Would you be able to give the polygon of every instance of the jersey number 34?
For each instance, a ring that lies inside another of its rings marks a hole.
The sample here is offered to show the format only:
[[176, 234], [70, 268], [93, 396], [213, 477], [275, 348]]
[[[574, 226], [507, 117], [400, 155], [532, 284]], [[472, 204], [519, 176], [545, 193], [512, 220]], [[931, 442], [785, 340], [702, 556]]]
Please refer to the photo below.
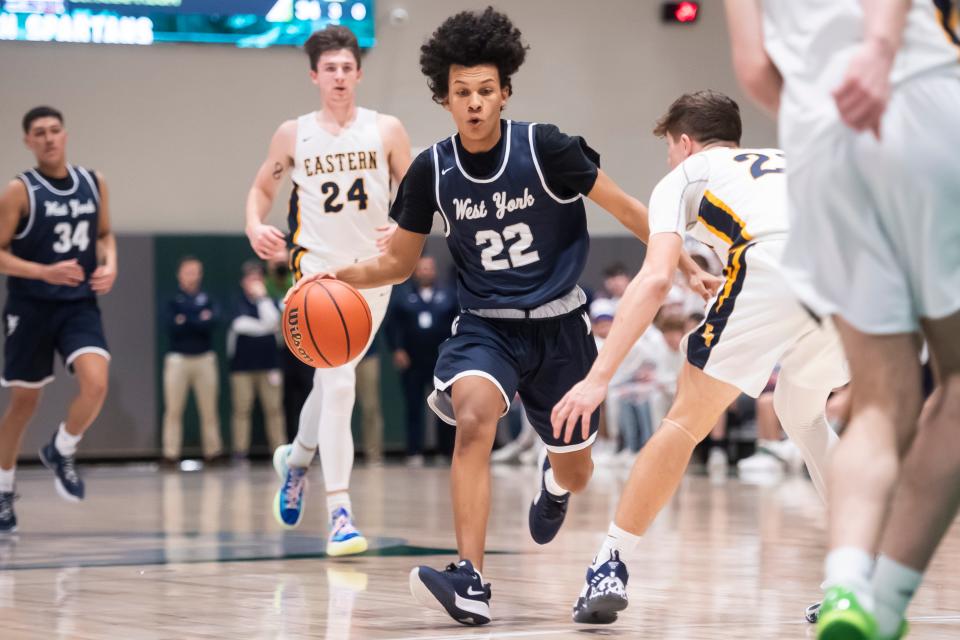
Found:
[[89, 231], [89, 221], [85, 220], [81, 220], [74, 228], [69, 222], [61, 222], [55, 225], [53, 231], [58, 237], [57, 241], [53, 244], [53, 250], [58, 253], [67, 253], [75, 248], [82, 252], [88, 248], [90, 242]]
[[[482, 230], [477, 232], [475, 240], [477, 246], [485, 246], [481, 253], [481, 263], [486, 271], [495, 271], [525, 266], [539, 261], [539, 254], [536, 250], [528, 251], [534, 240], [533, 235], [528, 225], [524, 223], [517, 223], [504, 228], [502, 234], [495, 230]], [[500, 258], [504, 250], [505, 241], [516, 240], [508, 249], [508, 257]]]

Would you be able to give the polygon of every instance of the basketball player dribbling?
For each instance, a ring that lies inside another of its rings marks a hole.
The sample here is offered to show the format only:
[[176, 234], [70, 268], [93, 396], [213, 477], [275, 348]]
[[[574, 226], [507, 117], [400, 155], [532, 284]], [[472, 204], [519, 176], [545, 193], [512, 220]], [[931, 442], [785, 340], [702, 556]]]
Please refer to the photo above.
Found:
[[[833, 454], [829, 477], [829, 552], [825, 565], [827, 589], [819, 617], [819, 639], [889, 640], [906, 634], [905, 612], [960, 504], [960, 449], [957, 445], [960, 404], [960, 135], [956, 117], [960, 96], [960, 57], [956, 5], [949, 0], [803, 0], [761, 3], [728, 0], [735, 66], [747, 92], [779, 117], [781, 144], [790, 159], [788, 184], [791, 227], [784, 260], [792, 286], [813, 314], [834, 317], [851, 365], [851, 419]], [[917, 347], [922, 335], [928, 346], [937, 384], [924, 407]]]
[[85, 498], [85, 486], [75, 462], [76, 447], [101, 410], [107, 392], [109, 356], [96, 296], [110, 292], [117, 276], [116, 242], [110, 226], [108, 190], [103, 175], [66, 162], [67, 135], [62, 114], [51, 107], [36, 107], [23, 116], [24, 143], [35, 155], [37, 166], [21, 174], [0, 194], [0, 271], [8, 276], [8, 296], [3, 314], [5, 342], [3, 375], [0, 384], [11, 389], [10, 402], [0, 422], [0, 533], [15, 531], [17, 523], [13, 508], [15, 464], [24, 430], [39, 405], [43, 387], [53, 381], [54, 353], [59, 353], [67, 369], [75, 376], [80, 387], [64, 419], [40, 453], [41, 461], [55, 472], [57, 492], [66, 500], [76, 502]]
[[[392, 184], [401, 181], [410, 163], [410, 140], [397, 118], [356, 106], [356, 89], [362, 77], [359, 47], [355, 36], [344, 26], [330, 26], [313, 34], [304, 45], [310, 61], [310, 79], [319, 88], [322, 109], [282, 123], [272, 138], [267, 157], [254, 179], [246, 204], [246, 231], [255, 252], [265, 260], [290, 245], [290, 265], [296, 277], [329, 271], [375, 256], [395, 228], [388, 223], [388, 207]], [[356, 359], [345, 366], [316, 370], [311, 392], [301, 411], [297, 435], [293, 443], [279, 447], [274, 454], [274, 465], [282, 482], [274, 501], [274, 516], [283, 527], [296, 527], [303, 516], [307, 471], [318, 447], [326, 492], [330, 526], [326, 554], [336, 556], [363, 553], [368, 543], [353, 524], [353, 510], [348, 491], [354, 456], [351, 419], [355, 397]], [[293, 188], [289, 206], [289, 237], [275, 227], [264, 223], [286, 172], [292, 171]], [[374, 335], [386, 312], [391, 287], [387, 285], [362, 292], [372, 312]]]
[[[529, 532], [542, 545], [553, 539], [563, 523], [571, 494], [584, 488], [593, 471], [590, 448], [596, 436], [598, 414], [591, 415], [589, 430], [565, 443], [552, 435], [549, 411], [572, 384], [584, 376], [597, 354], [582, 290], [577, 285], [587, 258], [589, 242], [583, 196], [591, 198], [642, 240], [647, 238], [646, 207], [623, 192], [598, 166], [599, 157], [582, 138], [564, 135], [556, 126], [506, 120], [500, 116], [512, 92], [511, 77], [524, 61], [527, 48], [508, 16], [489, 8], [482, 12], [462, 12], [447, 19], [421, 48], [421, 67], [436, 101], [451, 113], [458, 133], [433, 145], [414, 159], [390, 213], [400, 226], [383, 256], [338, 270], [332, 275], [364, 290], [403, 281], [413, 272], [437, 211], [442, 217], [448, 245], [457, 269], [460, 313], [451, 337], [442, 345], [435, 370], [435, 391], [427, 401], [440, 418], [457, 428], [451, 473], [454, 520], [460, 561], [441, 572], [424, 565], [411, 570], [410, 590], [421, 605], [443, 611], [462, 624], [475, 625], [490, 623], [490, 589], [481, 576], [490, 503], [490, 456], [498, 420], [505, 412], [517, 392], [531, 421], [546, 445], [547, 455], [541, 467], [541, 488], [528, 509]], [[684, 255], [681, 266], [701, 295], [720, 284]]]

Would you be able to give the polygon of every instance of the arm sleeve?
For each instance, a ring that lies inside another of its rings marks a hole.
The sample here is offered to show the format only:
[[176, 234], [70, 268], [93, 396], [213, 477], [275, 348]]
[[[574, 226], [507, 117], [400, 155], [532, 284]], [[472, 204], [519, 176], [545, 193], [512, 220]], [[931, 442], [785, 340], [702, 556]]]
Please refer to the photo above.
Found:
[[534, 144], [538, 162], [548, 187], [556, 196], [566, 199], [578, 194], [587, 195], [595, 184], [600, 166], [600, 155], [588, 145], [581, 136], [569, 136], [561, 132], [554, 124], [537, 124], [534, 130]]
[[421, 234], [429, 234], [433, 223], [434, 214], [438, 208], [435, 196], [433, 168], [431, 150], [427, 149], [419, 154], [411, 164], [399, 186], [396, 198], [390, 210], [390, 217], [395, 220], [400, 227], [408, 231]]
[[706, 189], [709, 177], [709, 162], [700, 153], [689, 158], [678, 166], [660, 181], [654, 189], [649, 202], [649, 216], [650, 234], [663, 233], [675, 233], [683, 237], [687, 228], [688, 220], [695, 220], [700, 201]]

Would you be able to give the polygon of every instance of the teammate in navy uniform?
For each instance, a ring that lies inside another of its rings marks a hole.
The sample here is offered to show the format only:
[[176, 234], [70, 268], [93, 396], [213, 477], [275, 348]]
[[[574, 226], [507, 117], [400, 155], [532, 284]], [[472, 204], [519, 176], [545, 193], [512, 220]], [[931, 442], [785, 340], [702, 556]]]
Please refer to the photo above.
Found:
[[[518, 391], [530, 419], [548, 448], [539, 491], [529, 510], [529, 527], [534, 540], [542, 544], [554, 538], [564, 519], [570, 494], [584, 488], [592, 473], [590, 447], [596, 435], [598, 415], [591, 415], [588, 436], [565, 442], [553, 437], [549, 416], [553, 405], [590, 367], [597, 353], [582, 291], [577, 285], [589, 250], [583, 195], [597, 203], [644, 241], [648, 235], [646, 208], [621, 190], [598, 166], [599, 157], [582, 138], [563, 135], [556, 126], [504, 120], [500, 116], [512, 92], [511, 77], [523, 63], [527, 47], [508, 17], [489, 8], [482, 13], [462, 12], [444, 22], [421, 49], [421, 68], [438, 103], [451, 112], [458, 131], [417, 156], [401, 185], [391, 213], [400, 226], [383, 256], [338, 270], [334, 276], [363, 289], [403, 281], [412, 273], [438, 211], [458, 273], [460, 313], [452, 337], [442, 345], [435, 370], [435, 391], [428, 402], [442, 419], [457, 426], [451, 476], [455, 524], [460, 561], [441, 572], [421, 565], [410, 573], [411, 592], [422, 605], [443, 610], [463, 624], [488, 624], [490, 591], [481, 577], [490, 494], [489, 460], [498, 421]], [[702, 273], [688, 258], [684, 264], [696, 278]]]
[[101, 174], [67, 163], [65, 149], [67, 137], [61, 113], [49, 107], [37, 107], [23, 116], [24, 143], [35, 154], [37, 166], [17, 176], [0, 195], [0, 272], [6, 274], [9, 294], [3, 314], [4, 366], [0, 384], [10, 388], [10, 402], [0, 422], [0, 532], [10, 532], [17, 526], [13, 509], [15, 465], [24, 429], [36, 410], [44, 386], [53, 380], [54, 353], [59, 353], [67, 369], [76, 376], [80, 388], [64, 419], [40, 453], [41, 461], [55, 472], [57, 492], [66, 500], [78, 501], [84, 498], [84, 484], [73, 461], [79, 440], [100, 412], [107, 390], [109, 356], [96, 296], [111, 291], [117, 272], [116, 243], [110, 228], [107, 186]]

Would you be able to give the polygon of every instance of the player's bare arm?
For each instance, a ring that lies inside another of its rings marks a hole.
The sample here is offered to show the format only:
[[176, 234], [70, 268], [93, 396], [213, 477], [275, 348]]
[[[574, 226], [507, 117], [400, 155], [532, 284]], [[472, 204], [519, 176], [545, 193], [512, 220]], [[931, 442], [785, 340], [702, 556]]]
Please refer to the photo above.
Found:
[[728, 29], [731, 42], [732, 58], [735, 73], [739, 82], [751, 99], [771, 116], [775, 118], [779, 108], [780, 95], [783, 83], [782, 76], [766, 52], [763, 42], [763, 32], [761, 8], [757, 0], [725, 0]]
[[21, 259], [12, 253], [11, 244], [21, 219], [29, 213], [29, 202], [26, 187], [21, 180], [12, 180], [0, 196], [0, 273], [10, 276], [43, 281], [55, 285], [79, 286], [84, 280], [84, 272], [75, 258], [47, 265]]
[[258, 170], [247, 196], [245, 212], [245, 231], [253, 249], [260, 258], [269, 259], [286, 248], [286, 235], [276, 227], [265, 223], [274, 202], [279, 186], [293, 164], [297, 123], [293, 120], [288, 120], [279, 126], [271, 141], [266, 158]]
[[896, 53], [900, 47], [908, 13], [911, 4], [909, 0], [863, 0], [864, 24], [864, 37], [862, 43], [852, 57], [843, 80], [833, 93], [841, 118], [845, 124], [857, 131], [871, 130], [879, 139], [880, 133], [880, 121], [888, 103], [891, 91], [890, 75]]
[[589, 431], [591, 413], [604, 401], [610, 380], [633, 346], [650, 325], [672, 286], [672, 276], [679, 263], [683, 242], [681, 237], [674, 233], [656, 233], [649, 239], [648, 248], [641, 270], [633, 279], [620, 302], [609, 334], [587, 377], [572, 388], [553, 409], [551, 419], [555, 437], [563, 437], [564, 441], [569, 443], [579, 422], [585, 435]]
[[100, 193], [100, 203], [97, 246], [98, 260], [98, 266], [91, 275], [90, 284], [93, 291], [99, 295], [109, 293], [115, 282], [117, 275], [117, 254], [116, 239], [111, 227], [110, 216], [110, 199], [108, 186], [102, 174], [97, 171], [96, 175]]
[[[378, 126], [388, 158], [391, 180], [393, 185], [399, 185], [405, 175], [412, 161], [410, 139], [404, 127], [398, 118], [385, 114], [378, 114]], [[390, 240], [396, 231], [397, 227], [395, 223], [390, 222], [377, 230], [384, 234], [377, 240], [377, 245], [381, 252], [385, 251]]]
[[[622, 225], [633, 233], [646, 245], [649, 241], [649, 215], [648, 208], [638, 200], [624, 192], [605, 172], [599, 169], [597, 179], [588, 197], [616, 218]], [[702, 270], [685, 251], [681, 251], [680, 257], [677, 265], [687, 278], [692, 290], [706, 299], [714, 295], [722, 283], [722, 279]]]

